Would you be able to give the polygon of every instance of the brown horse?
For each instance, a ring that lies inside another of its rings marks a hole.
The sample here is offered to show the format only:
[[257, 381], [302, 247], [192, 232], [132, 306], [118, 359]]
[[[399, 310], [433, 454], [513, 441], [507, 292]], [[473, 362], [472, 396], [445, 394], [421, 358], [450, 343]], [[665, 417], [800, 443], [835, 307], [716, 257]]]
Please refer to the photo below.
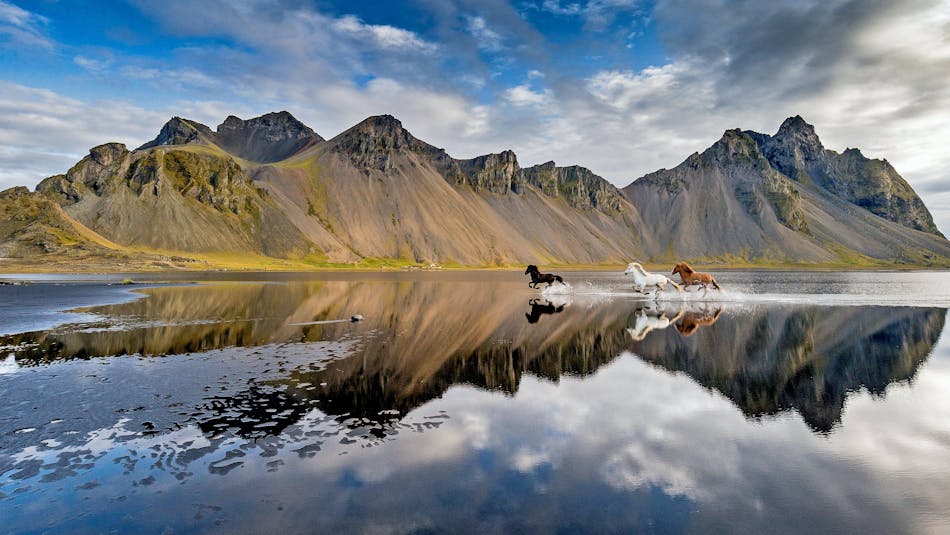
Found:
[[710, 283], [716, 290], [721, 290], [721, 288], [715, 279], [709, 274], [694, 271], [686, 262], [680, 262], [675, 265], [671, 274], [679, 274], [682, 280], [683, 284], [687, 286], [695, 284], [702, 285], [705, 290]]
[[549, 288], [556, 281], [563, 284], [564, 282], [560, 276], [552, 274], [545, 274], [541, 273], [536, 265], [528, 265], [524, 273], [525, 274], [530, 274], [532, 279], [528, 285], [532, 288], [537, 288], [537, 285], [541, 283], [547, 283]]

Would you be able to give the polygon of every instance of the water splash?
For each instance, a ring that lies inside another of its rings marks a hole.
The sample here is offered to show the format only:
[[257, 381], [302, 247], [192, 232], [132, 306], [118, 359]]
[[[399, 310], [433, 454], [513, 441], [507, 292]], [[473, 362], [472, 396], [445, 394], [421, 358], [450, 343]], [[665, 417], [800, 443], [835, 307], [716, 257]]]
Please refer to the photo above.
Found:
[[542, 289], [541, 294], [544, 297], [549, 298], [553, 296], [560, 296], [571, 295], [575, 293], [574, 288], [568, 283], [556, 283]]

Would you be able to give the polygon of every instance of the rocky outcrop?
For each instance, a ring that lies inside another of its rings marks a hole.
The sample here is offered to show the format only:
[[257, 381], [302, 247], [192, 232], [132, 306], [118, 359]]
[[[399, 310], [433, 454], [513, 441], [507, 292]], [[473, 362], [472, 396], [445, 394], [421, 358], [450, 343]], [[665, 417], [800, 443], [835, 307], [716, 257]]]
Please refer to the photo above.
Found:
[[128, 170], [131, 154], [123, 143], [107, 143], [90, 149], [90, 153], [76, 164], [64, 175], [55, 175], [44, 180], [37, 186], [37, 190], [56, 200], [63, 205], [69, 205], [77, 202], [87, 195], [103, 195], [114, 181], [114, 177], [124, 175]]
[[518, 193], [523, 192], [523, 181], [520, 168], [515, 153], [509, 149], [500, 153], [484, 155], [468, 160], [457, 160], [459, 171], [456, 183], [470, 186], [477, 192], [486, 191], [499, 194]]
[[605, 213], [614, 214], [623, 211], [623, 201], [621, 192], [606, 180], [587, 169], [579, 166], [558, 167], [551, 161], [546, 163], [524, 169], [524, 176], [526, 182], [538, 188], [544, 194], [551, 197], [562, 197], [572, 206], [580, 210], [599, 210]]
[[942, 236], [934, 223], [931, 215], [919, 197], [908, 184], [886, 160], [874, 160], [866, 158], [856, 149], [849, 149], [840, 154], [823, 146], [813, 127], [799, 115], [785, 120], [774, 136], [750, 132], [746, 133], [754, 138], [771, 165], [780, 172], [798, 182], [819, 187], [846, 201], [866, 209], [879, 216], [907, 227]]
[[857, 149], [849, 149], [840, 154], [832, 153], [830, 160], [831, 175], [837, 178], [836, 191], [839, 196], [879, 216], [907, 227], [942, 236], [935, 224], [932, 216], [921, 199], [912, 188], [898, 173], [887, 160], [868, 159]]

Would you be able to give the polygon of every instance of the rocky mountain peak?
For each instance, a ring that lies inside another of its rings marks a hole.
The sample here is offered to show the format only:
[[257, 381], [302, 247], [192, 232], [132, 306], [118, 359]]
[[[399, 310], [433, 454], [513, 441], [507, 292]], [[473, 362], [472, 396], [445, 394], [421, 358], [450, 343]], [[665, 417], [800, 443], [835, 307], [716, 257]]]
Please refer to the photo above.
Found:
[[347, 132], [357, 133], [374, 137], [400, 137], [408, 133], [398, 119], [391, 115], [386, 114], [384, 115], [370, 116], [351, 128]]
[[222, 148], [245, 159], [262, 163], [271, 163], [285, 159], [323, 140], [324, 139], [285, 110], [266, 114], [246, 121], [232, 115], [228, 117], [217, 128], [214, 140]]
[[245, 124], [245, 121], [234, 115], [230, 115], [217, 127], [216, 131], [220, 133], [224, 130], [235, 130], [243, 128]]
[[159, 146], [170, 145], [181, 145], [198, 142], [205, 138], [213, 137], [213, 132], [207, 126], [197, 122], [175, 116], [164, 125], [155, 139], [139, 147], [135, 150], [143, 150]]
[[315, 138], [322, 140], [312, 129], [298, 120], [287, 111], [269, 113], [245, 121], [233, 115], [227, 117], [224, 122], [217, 127], [217, 136], [226, 136], [245, 133], [249, 131], [259, 131], [265, 142], [275, 143], [290, 139], [306, 139]]
[[760, 135], [756, 139], [764, 155], [776, 170], [799, 182], [816, 184], [834, 191], [826, 152], [812, 125], [808, 124], [800, 115], [785, 119], [775, 136]]
[[803, 153], [809, 153], [816, 154], [821, 152], [824, 148], [813, 126], [805, 121], [799, 114], [795, 116], [788, 118], [783, 122], [775, 136], [772, 137], [773, 141], [789, 145], [797, 145]]
[[732, 165], [762, 158], [758, 145], [754, 139], [738, 128], [725, 131], [720, 139], [695, 159], [699, 165], [709, 166]]
[[356, 166], [368, 169], [373, 168], [383, 171], [391, 169], [396, 165], [392, 157], [397, 153], [404, 152], [424, 153], [429, 157], [437, 157], [442, 151], [417, 139], [407, 131], [399, 120], [389, 114], [369, 117], [330, 140], [336, 153], [346, 155]]

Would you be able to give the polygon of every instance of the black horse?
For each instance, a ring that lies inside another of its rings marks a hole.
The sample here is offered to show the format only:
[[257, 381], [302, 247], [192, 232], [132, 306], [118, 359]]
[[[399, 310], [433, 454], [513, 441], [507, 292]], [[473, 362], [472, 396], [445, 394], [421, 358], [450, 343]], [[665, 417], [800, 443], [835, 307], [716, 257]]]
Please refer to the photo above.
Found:
[[551, 301], [547, 301], [544, 305], [538, 303], [539, 299], [532, 299], [528, 301], [531, 308], [530, 313], [525, 313], [528, 322], [532, 324], [537, 323], [542, 315], [561, 313], [564, 309], [564, 305], [555, 306]]
[[545, 274], [541, 273], [536, 265], [528, 265], [524, 274], [530, 274], [532, 280], [528, 285], [532, 288], [537, 288], [537, 285], [541, 283], [547, 283], [549, 288], [556, 281], [563, 284], [564, 282], [561, 276], [553, 274]]

